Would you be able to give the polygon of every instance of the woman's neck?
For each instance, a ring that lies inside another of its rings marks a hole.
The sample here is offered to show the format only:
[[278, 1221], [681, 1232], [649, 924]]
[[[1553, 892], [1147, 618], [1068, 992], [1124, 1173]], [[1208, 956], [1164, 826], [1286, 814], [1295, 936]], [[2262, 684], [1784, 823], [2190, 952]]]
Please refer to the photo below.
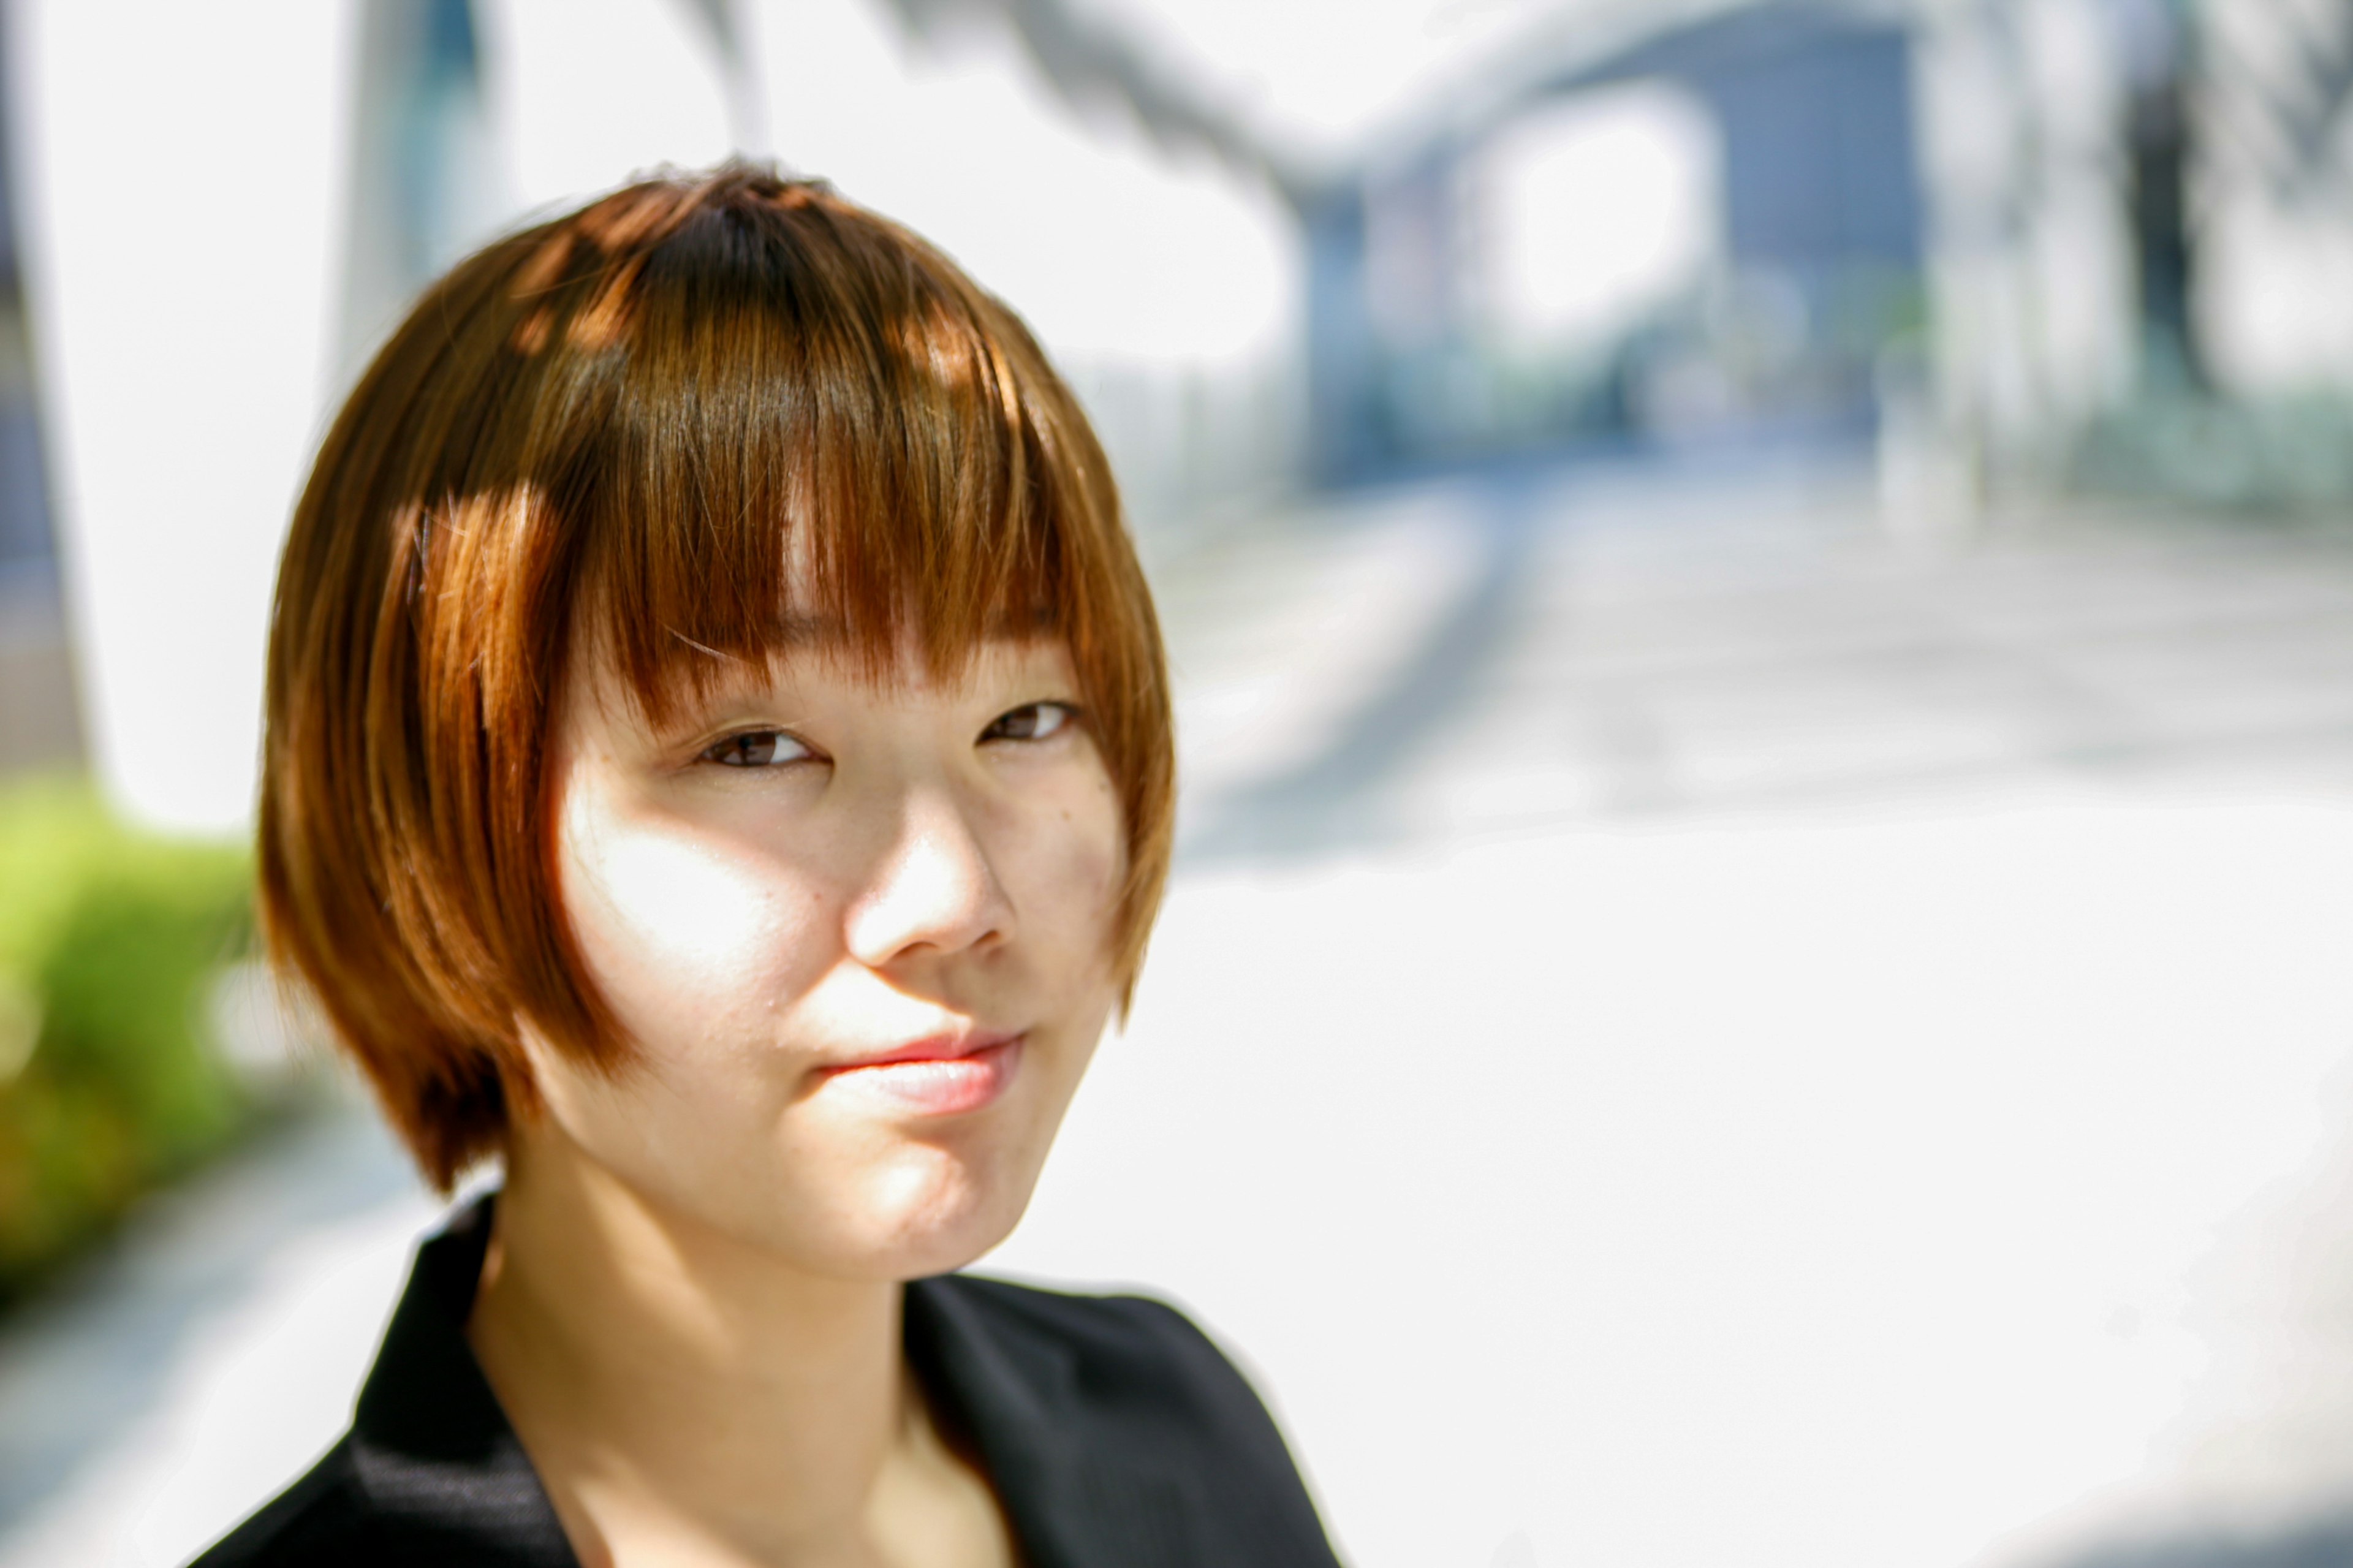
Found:
[[517, 1140], [467, 1335], [585, 1564], [853, 1564], [969, 1558], [899, 1538], [932, 1534], [978, 1479], [943, 1446], [904, 1365], [901, 1334], [902, 1288], [895, 1282], [836, 1280], [806, 1274], [635, 1193], [559, 1137], [548, 1142]]

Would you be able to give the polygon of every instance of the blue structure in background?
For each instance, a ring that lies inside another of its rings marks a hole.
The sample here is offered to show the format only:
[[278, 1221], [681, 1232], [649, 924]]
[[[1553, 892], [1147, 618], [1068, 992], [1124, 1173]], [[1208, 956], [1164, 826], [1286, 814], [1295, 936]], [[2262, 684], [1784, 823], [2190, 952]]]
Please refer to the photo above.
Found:
[[362, 44], [351, 170], [350, 216], [344, 268], [341, 353], [347, 373], [354, 373], [422, 288], [475, 242], [501, 213], [495, 165], [483, 121], [481, 38], [470, 0], [364, 0], [360, 12]]
[[[55, 554], [38, 413], [20, 279], [19, 241], [11, 171], [15, 165], [12, 149], [7, 144], [7, 116], [0, 113], [0, 571], [52, 573]], [[5, 80], [5, 59], [0, 59], [0, 81]]]
[[470, 0], [428, 0], [419, 6], [406, 79], [400, 84], [395, 179], [401, 213], [402, 266], [413, 276], [430, 279], [468, 237], [455, 231], [463, 216], [450, 209], [450, 164], [465, 152], [462, 125], [479, 110], [481, 88], [480, 52]]
[[[84, 754], [74, 667], [66, 635], [57, 534], [51, 513], [53, 494], [47, 466], [40, 398], [22, 281], [22, 232], [12, 175], [16, 165], [6, 138], [12, 116], [0, 111], [0, 777], [26, 769], [70, 767]], [[12, 77], [0, 55], [0, 110]], [[0, 26], [0, 49], [5, 49], [7, 29]]]
[[1685, 80], [1709, 103], [1724, 130], [1725, 228], [1733, 266], [1771, 266], [1826, 305], [1858, 267], [1916, 273], [1922, 258], [1923, 212], [1914, 139], [1909, 34], [1896, 27], [1790, 9], [1746, 13], [1657, 43], [1625, 58], [1615, 75], [1669, 75]]
[[[1580, 444], [1639, 445], [1651, 437], [1640, 397], [1642, 375], [1665, 350], [1725, 355], [1722, 321], [1659, 322], [1629, 336], [1602, 376], [1530, 423], [1483, 417], [1477, 406], [1481, 353], [1444, 284], [1463, 256], [1455, 232], [1461, 167], [1494, 136], [1532, 110], [1583, 90], [1644, 79], [1680, 84], [1705, 107], [1721, 133], [1725, 283], [1736, 300], [1745, 285], [1767, 289], [1799, 326], [1800, 343], [1712, 434], [1746, 438], [1865, 435], [1874, 422], [1874, 377], [1883, 353], [1919, 326], [1924, 208], [1914, 133], [1911, 35], [1902, 26], [1827, 4], [1795, 1], [1741, 9], [1650, 37], [1610, 55], [1527, 72], [1514, 87], [1450, 118], [1418, 147], [1297, 195], [1307, 250], [1311, 466], [1323, 481], [1345, 484], [1414, 468]], [[1367, 283], [1375, 210], [1389, 244], [1402, 221], [1427, 258], [1429, 328], [1406, 342], [1377, 321]]]

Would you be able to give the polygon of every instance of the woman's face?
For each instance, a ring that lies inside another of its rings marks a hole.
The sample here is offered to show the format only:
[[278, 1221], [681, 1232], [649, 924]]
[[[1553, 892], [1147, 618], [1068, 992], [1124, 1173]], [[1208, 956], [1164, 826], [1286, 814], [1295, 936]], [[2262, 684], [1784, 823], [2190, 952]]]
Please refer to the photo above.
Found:
[[870, 685], [819, 650], [787, 653], [701, 706], [673, 732], [657, 733], [614, 689], [577, 680], [560, 703], [554, 742], [559, 893], [587, 971], [635, 1050], [632, 1063], [609, 1079], [527, 1037], [524, 1045], [548, 1110], [518, 1131], [518, 1159], [586, 1158], [667, 1215], [765, 1249], [805, 1269], [843, 1279], [912, 1278], [964, 1265], [1003, 1238], [1018, 1219], [1115, 997], [1109, 942], [1124, 865], [1123, 821], [1112, 783], [1080, 710], [1068, 655], [1058, 642], [990, 642], [955, 683], [928, 682], [909, 659], [895, 680]]

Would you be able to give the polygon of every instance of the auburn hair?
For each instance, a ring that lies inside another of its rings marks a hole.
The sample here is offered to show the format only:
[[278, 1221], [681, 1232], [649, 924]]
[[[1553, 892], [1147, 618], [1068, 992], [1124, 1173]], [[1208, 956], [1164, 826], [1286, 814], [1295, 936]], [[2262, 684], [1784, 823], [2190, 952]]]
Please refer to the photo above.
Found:
[[1008, 626], [1067, 644], [1090, 725], [1124, 809], [1127, 868], [1112, 938], [1116, 975], [1131, 990], [1167, 872], [1174, 808], [1168, 683], [1156, 621], [1103, 452], [1082, 411], [1018, 319], [921, 238], [814, 183], [733, 163], [705, 174], [652, 178], [488, 246], [429, 289], [376, 356], [330, 428], [293, 516], [278, 578], [269, 649], [258, 848], [263, 930], [273, 959], [314, 994], [430, 1181], [445, 1189], [536, 1102], [518, 1037], [526, 1023], [559, 1047], [610, 1070], [629, 1051], [585, 973], [556, 894], [548, 760], [554, 705], [574, 659], [607, 660], [657, 724], [736, 660], [769, 658], [786, 643], [786, 591], [871, 678], [885, 679], [912, 647], [934, 675], [951, 672]]

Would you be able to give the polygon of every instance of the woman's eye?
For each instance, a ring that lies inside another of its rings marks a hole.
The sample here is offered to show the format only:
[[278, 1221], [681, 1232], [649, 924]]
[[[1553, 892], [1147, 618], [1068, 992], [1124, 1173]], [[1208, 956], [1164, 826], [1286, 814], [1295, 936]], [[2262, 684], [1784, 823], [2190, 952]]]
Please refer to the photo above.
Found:
[[982, 740], [1040, 741], [1049, 738], [1063, 730], [1075, 717], [1075, 709], [1068, 704], [1058, 702], [1037, 702], [1015, 709], [998, 717], [984, 733]]
[[702, 760], [733, 767], [767, 767], [802, 760], [814, 754], [807, 745], [784, 731], [760, 730], [733, 734], [709, 747], [701, 753]]

